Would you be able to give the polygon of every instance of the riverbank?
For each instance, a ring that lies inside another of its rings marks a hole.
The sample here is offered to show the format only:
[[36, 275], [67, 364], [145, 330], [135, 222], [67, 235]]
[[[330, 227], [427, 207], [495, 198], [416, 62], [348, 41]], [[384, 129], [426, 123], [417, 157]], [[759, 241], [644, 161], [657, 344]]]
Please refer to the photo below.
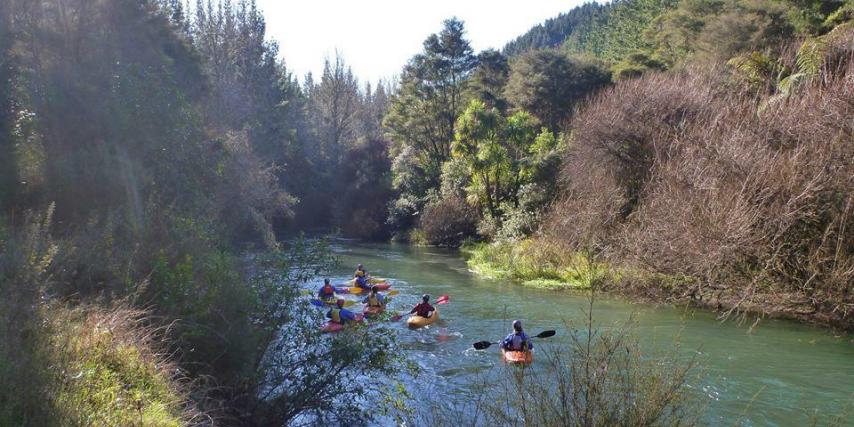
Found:
[[596, 262], [583, 254], [567, 252], [555, 246], [531, 238], [516, 242], [503, 241], [491, 243], [471, 243], [462, 247], [461, 252], [465, 255], [467, 264], [473, 272], [483, 277], [499, 279], [509, 279], [526, 286], [544, 289], [574, 289], [579, 290], [588, 289], [594, 284], [606, 281], [613, 273], [605, 263]]
[[658, 304], [689, 304], [698, 308], [708, 309], [723, 316], [741, 315], [751, 317], [788, 319], [842, 330], [848, 332], [854, 331], [854, 322], [843, 315], [804, 310], [787, 302], [789, 295], [780, 295], [770, 286], [752, 290], [753, 294], [745, 296], [732, 287], [703, 284], [701, 280], [684, 274], [666, 274], [659, 272], [652, 272], [636, 266], [619, 266], [578, 253], [571, 252], [543, 239], [530, 238], [515, 242], [471, 243], [460, 248], [472, 272], [486, 278], [508, 279], [523, 286], [553, 290], [586, 290], [597, 284], [598, 289], [636, 301]]
[[37, 309], [39, 322], [18, 325], [28, 332], [14, 338], [6, 331], [2, 335], [9, 348], [0, 349], [0, 378], [6, 387], [0, 393], [0, 425], [125, 425], [175, 427], [191, 423], [196, 414], [185, 395], [179, 371], [162, 353], [158, 343], [161, 338], [159, 331], [141, 325], [149, 323], [144, 312], [121, 307], [110, 309], [91, 307], [70, 308], [56, 304], [45, 304]]

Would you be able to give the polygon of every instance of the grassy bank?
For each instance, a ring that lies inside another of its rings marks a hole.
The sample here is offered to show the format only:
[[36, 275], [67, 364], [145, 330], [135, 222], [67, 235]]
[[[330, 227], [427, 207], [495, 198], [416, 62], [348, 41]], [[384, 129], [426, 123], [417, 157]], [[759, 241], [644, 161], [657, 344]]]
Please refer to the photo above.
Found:
[[468, 266], [476, 273], [485, 277], [510, 279], [526, 286], [548, 289], [587, 289], [613, 275], [606, 264], [593, 261], [583, 254], [571, 252], [541, 240], [527, 239], [518, 242], [502, 241], [491, 243], [477, 243], [465, 245], [462, 250], [466, 256]]
[[46, 305], [38, 309], [39, 325], [21, 326], [30, 331], [17, 340], [19, 347], [0, 352], [0, 370], [5, 384], [14, 385], [0, 392], [0, 424], [4, 425], [179, 426], [191, 422], [193, 415], [181, 390], [176, 368], [156, 350], [157, 331], [140, 325], [146, 324], [143, 312], [122, 308], [108, 310], [100, 308], [84, 308], [70, 309], [62, 306]]

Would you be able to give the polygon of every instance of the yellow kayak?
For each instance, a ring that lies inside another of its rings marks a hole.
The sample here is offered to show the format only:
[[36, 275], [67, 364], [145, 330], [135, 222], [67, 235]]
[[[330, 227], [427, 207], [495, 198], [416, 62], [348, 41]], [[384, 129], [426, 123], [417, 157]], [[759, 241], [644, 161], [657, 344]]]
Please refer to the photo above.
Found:
[[438, 308], [434, 306], [435, 309], [432, 314], [431, 317], [427, 318], [413, 314], [407, 320], [407, 325], [411, 328], [420, 328], [429, 325], [433, 323], [439, 319], [439, 312]]
[[[378, 285], [383, 284], [387, 284], [387, 279], [381, 278], [370, 278], [369, 280], [368, 278], [368, 283], [373, 285], [376, 284]], [[349, 281], [349, 283], [351, 287], [355, 287], [356, 285], [356, 279], [354, 278]]]

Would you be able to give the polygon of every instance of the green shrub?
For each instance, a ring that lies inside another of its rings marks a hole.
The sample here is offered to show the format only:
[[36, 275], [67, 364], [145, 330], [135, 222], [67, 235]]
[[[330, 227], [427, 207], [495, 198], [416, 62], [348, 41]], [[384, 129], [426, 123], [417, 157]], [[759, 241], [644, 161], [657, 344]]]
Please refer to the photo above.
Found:
[[500, 241], [493, 243], [483, 243], [467, 246], [463, 250], [467, 257], [467, 263], [478, 274], [489, 277], [511, 279], [529, 286], [548, 288], [569, 288], [586, 289], [606, 279], [610, 273], [604, 264], [594, 262], [582, 253], [573, 253], [541, 239], [527, 239], [520, 241]]

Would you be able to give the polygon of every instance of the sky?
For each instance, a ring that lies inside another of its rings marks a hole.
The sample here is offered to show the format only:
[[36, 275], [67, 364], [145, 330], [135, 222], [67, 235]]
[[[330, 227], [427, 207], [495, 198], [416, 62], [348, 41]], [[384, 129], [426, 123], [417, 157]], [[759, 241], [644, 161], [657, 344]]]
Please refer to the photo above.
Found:
[[333, 58], [338, 50], [361, 81], [376, 82], [379, 78], [388, 79], [398, 74], [409, 58], [421, 51], [422, 43], [426, 37], [441, 30], [443, 20], [455, 16], [465, 21], [467, 36], [476, 52], [489, 48], [501, 49], [505, 43], [524, 33], [533, 26], [585, 2], [585, 0], [389, 0], [256, 0], [266, 19], [268, 36], [278, 42], [287, 67], [299, 77], [310, 71], [318, 76], [322, 71], [324, 58]]

